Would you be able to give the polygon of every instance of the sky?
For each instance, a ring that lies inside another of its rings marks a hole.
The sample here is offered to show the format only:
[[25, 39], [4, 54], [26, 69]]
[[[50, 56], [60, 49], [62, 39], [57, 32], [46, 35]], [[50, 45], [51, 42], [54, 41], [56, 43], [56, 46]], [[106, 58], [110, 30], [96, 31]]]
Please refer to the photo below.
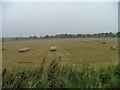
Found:
[[111, 32], [117, 32], [118, 30], [118, 3], [116, 2], [3, 2], [2, 5], [2, 33], [3, 37], [17, 37], [24, 36], [24, 37], [31, 36], [35, 36], [33, 35], [40, 36], [51, 35], [67, 33], [73, 34], [92, 33]]

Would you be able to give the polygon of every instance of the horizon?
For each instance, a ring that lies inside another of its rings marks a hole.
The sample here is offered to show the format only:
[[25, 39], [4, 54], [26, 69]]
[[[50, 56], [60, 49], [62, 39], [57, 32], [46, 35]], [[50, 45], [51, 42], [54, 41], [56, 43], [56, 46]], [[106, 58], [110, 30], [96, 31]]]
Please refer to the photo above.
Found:
[[[103, 33], [110, 33], [117, 34], [119, 32], [120, 32], [120, 31], [117, 32], [105, 32], [93, 33], [85, 33], [87, 34], [83, 33], [79, 33], [75, 34], [71, 33], [64, 33], [52, 35], [49, 35], [48, 36], [53, 36], [60, 35], [64, 34], [63, 35], [67, 34], [68, 35], [76, 35], [80, 34], [85, 35], [90, 34], [90, 35]], [[32, 35], [34, 36], [22, 36], [10, 37], [1, 37], [4, 38], [14, 38], [18, 37], [21, 38], [19, 37], [27, 38], [36, 36], [37, 37], [43, 37], [47, 36], [48, 35], [47, 34], [43, 36]]]

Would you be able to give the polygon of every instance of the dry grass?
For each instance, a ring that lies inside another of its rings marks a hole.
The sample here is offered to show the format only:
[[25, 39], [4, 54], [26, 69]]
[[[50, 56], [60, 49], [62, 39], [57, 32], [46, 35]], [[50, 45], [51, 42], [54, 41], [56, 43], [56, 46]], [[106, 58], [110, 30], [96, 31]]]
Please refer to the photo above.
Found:
[[[117, 38], [107, 38], [103, 39], [99, 38], [78, 38], [76, 39], [59, 39], [41, 40], [37, 40], [21, 41], [17, 41], [5, 42], [4, 45], [5, 50], [2, 53], [3, 68], [4, 67], [10, 70], [11, 70], [14, 68], [21, 70], [24, 69], [33, 69], [39, 66], [44, 58], [46, 57], [45, 65], [47, 65], [54, 59], [59, 59], [59, 57], [62, 57], [61, 62], [62, 63], [81, 65], [85, 63], [96, 65], [98, 65], [97, 66], [102, 64], [103, 65], [116, 64], [118, 61], [118, 42]], [[29, 52], [19, 53], [19, 48], [30, 47], [31, 49]], [[51, 46], [56, 46], [58, 50], [55, 52], [50, 52], [49, 50]], [[115, 46], [116, 48], [116, 50], [111, 50], [110, 48], [111, 46]], [[102, 42], [106, 42], [106, 44], [102, 44]], [[84, 41], [87, 40], [87, 42]]]

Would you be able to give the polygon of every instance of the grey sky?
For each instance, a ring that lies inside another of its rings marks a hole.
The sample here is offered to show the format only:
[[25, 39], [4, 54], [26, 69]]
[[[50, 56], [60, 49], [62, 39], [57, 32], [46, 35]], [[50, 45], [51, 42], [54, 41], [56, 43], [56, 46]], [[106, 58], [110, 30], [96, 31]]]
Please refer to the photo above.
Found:
[[[0, 3], [0, 39], [2, 36], [2, 3]], [[0, 44], [1, 44], [1, 43], [0, 42]]]
[[73, 3], [67, 2], [57, 3], [53, 2], [49, 3], [50, 2], [45, 3], [39, 2], [40, 3], [35, 2], [29, 3], [31, 2], [17, 3], [13, 2], [5, 3], [4, 1], [3, 5], [2, 10], [3, 8], [3, 23], [2, 21], [3, 27], [3, 36], [7, 37], [20, 36], [29, 36], [33, 35], [42, 36], [47, 35], [45, 34], [52, 35], [64, 33], [70, 33], [74, 34], [83, 33], [90, 33], [109, 32], [117, 32], [118, 30], [118, 3], [116, 2], [81, 2], [77, 3], [71, 2]]

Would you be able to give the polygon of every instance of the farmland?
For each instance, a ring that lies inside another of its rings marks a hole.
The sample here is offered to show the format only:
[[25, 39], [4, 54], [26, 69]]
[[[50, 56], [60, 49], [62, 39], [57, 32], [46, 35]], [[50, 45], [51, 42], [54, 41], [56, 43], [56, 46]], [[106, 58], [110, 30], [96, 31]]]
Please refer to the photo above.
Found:
[[[38, 40], [16, 41], [11, 41], [5, 42], [3, 43], [2, 62], [3, 69], [2, 74], [2, 84], [3, 88], [82, 88], [118, 88], [120, 79], [119, 77], [120, 75], [120, 68], [118, 64], [118, 40], [115, 38], [78, 38], [74, 39], [70, 38], [72, 39], [52, 39]], [[20, 47], [21, 48], [27, 48], [25, 47], [30, 47], [30, 51], [23, 52], [19, 52]], [[51, 46], [53, 46], [57, 47], [57, 51], [55, 50], [50, 50]]]
[[[5, 50], [3, 50], [2, 55], [2, 62], [3, 68], [7, 68], [9, 70], [15, 69], [15, 68], [20, 70], [25, 69], [33, 69], [39, 66], [44, 58], [46, 59], [45, 64], [46, 65], [48, 65], [53, 59], [57, 59], [58, 60], [60, 56], [61, 58], [61, 63], [63, 64], [67, 64], [82, 65], [86, 63], [89, 64], [97, 66], [102, 65], [104, 65], [117, 64], [118, 60], [118, 42], [117, 38], [78, 38], [74, 39], [70, 38], [72, 39], [55, 39], [37, 40], [18, 41], [12, 41], [4, 42], [4, 46]], [[19, 52], [20, 47], [21, 48], [26, 48], [24, 47], [29, 47], [31, 50], [27, 52]], [[51, 46], [55, 46], [57, 47], [57, 51], [55, 51], [51, 52], [50, 49]], [[111, 50], [110, 48], [111, 46], [115, 46], [116, 48], [116, 50]], [[105, 43], [105, 44], [103, 43], [104, 41]]]

